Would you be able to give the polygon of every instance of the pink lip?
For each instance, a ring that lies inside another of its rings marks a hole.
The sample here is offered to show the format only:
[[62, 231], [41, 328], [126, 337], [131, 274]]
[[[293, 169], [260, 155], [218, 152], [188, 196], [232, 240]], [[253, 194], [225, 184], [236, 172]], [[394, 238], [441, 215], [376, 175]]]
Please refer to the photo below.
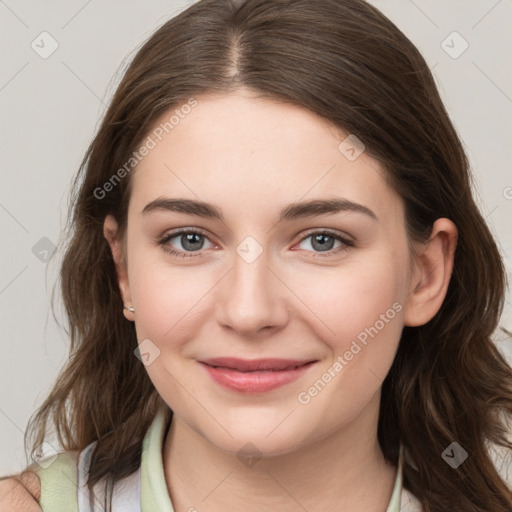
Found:
[[249, 393], [256, 393], [267, 392], [296, 380], [308, 370], [316, 361], [299, 360], [267, 359], [244, 360], [233, 358], [216, 358], [199, 361], [216, 383], [233, 390]]

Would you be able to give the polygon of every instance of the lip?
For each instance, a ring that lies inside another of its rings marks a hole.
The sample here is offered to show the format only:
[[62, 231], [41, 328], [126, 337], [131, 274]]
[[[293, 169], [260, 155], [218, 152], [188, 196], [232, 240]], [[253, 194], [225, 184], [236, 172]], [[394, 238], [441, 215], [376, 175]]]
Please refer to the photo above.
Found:
[[313, 360], [264, 359], [246, 360], [226, 357], [209, 359], [198, 362], [203, 366], [214, 381], [222, 386], [236, 391], [254, 394], [268, 392], [296, 380], [309, 370], [317, 361]]

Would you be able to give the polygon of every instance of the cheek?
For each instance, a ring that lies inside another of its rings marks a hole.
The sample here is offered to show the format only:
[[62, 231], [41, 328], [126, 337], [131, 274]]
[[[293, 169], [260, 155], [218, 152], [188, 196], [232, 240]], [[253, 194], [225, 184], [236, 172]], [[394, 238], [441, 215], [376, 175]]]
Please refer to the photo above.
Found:
[[136, 310], [136, 331], [139, 344], [146, 343], [145, 347], [149, 347], [151, 361], [146, 367], [149, 376], [156, 388], [168, 404], [172, 404], [173, 409], [182, 411], [183, 405], [187, 403], [188, 398], [182, 387], [185, 382], [187, 391], [195, 394], [200, 392], [192, 381], [187, 380], [187, 372], [192, 369], [189, 362], [183, 359], [190, 350], [191, 341], [197, 338], [207, 315], [208, 293], [213, 288], [218, 276], [205, 268], [195, 267], [178, 267], [152, 256], [146, 257], [142, 254], [132, 256], [130, 263], [134, 271], [130, 277], [130, 287]]
[[[393, 362], [403, 327], [403, 291], [404, 287], [403, 264], [391, 251], [388, 256], [381, 254], [376, 258], [374, 253], [371, 259], [333, 271], [329, 279], [313, 280], [304, 280], [302, 284], [308, 290], [307, 303], [318, 315], [322, 324], [328, 327], [321, 330], [323, 343], [327, 346], [329, 355], [303, 391], [303, 403], [314, 402], [313, 408], [318, 408], [318, 414], [322, 417], [321, 410], [333, 407], [332, 411], [345, 411], [348, 417], [361, 409], [379, 389]], [[339, 419], [336, 412], [327, 418], [324, 414], [324, 421], [331, 421], [334, 426]]]
[[[304, 290], [303, 299], [325, 327], [321, 330], [327, 334], [324, 339], [336, 352], [344, 351], [353, 339], [378, 322], [377, 327], [382, 327], [381, 315], [399, 324], [401, 305], [403, 284], [396, 266], [383, 258], [377, 262], [373, 261], [336, 269], [328, 269], [323, 277], [319, 274], [296, 277], [296, 282], [300, 289]], [[388, 327], [391, 322], [386, 322], [386, 331]]]
[[335, 429], [341, 421], [347, 421], [356, 416], [378, 391], [391, 366], [396, 353], [403, 325], [403, 281], [401, 265], [383, 258], [377, 263], [363, 265], [359, 267], [333, 272], [330, 278], [315, 283], [303, 281], [308, 290], [308, 303], [328, 329], [322, 327], [322, 332], [328, 332], [321, 340], [328, 346], [329, 356], [301, 391], [297, 401], [306, 407], [312, 417], [322, 418], [322, 428]]
[[208, 291], [212, 289], [215, 279], [206, 268], [194, 267], [175, 267], [157, 262], [150, 263], [146, 260], [142, 265], [133, 260], [133, 267], [137, 269], [133, 276], [133, 282], [130, 286], [132, 294], [136, 302], [136, 322], [137, 332], [144, 338], [153, 338], [161, 342], [172, 339], [178, 340], [190, 333], [191, 326], [195, 324], [207, 300]]

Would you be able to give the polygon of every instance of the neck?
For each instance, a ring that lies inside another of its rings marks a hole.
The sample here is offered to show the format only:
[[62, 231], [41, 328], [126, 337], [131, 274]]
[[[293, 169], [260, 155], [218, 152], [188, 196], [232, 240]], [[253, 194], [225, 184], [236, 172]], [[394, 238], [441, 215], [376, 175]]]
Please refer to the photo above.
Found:
[[196, 431], [192, 429], [178, 417], [174, 416], [164, 444], [164, 467], [166, 482], [175, 512], [188, 512], [198, 510], [217, 512], [228, 510], [243, 510], [247, 512], [266, 510], [322, 512], [338, 512], [342, 510], [364, 512], [384, 512], [390, 500], [396, 475], [397, 468], [386, 462], [377, 439], [377, 428], [380, 393], [377, 393], [362, 413], [349, 424], [319, 441], [281, 455], [261, 458], [252, 464], [243, 464], [237, 456], [221, 450]]

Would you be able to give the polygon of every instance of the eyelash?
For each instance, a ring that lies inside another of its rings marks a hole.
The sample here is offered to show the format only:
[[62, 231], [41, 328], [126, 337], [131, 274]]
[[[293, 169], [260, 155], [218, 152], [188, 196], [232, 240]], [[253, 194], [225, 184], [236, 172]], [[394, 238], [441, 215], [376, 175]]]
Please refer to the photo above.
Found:
[[[192, 257], [201, 256], [201, 251], [179, 251], [167, 245], [170, 240], [184, 234], [198, 234], [208, 239], [207, 233], [198, 228], [185, 228], [163, 236], [162, 238], [158, 240], [158, 245], [162, 247], [168, 254], [174, 257]], [[345, 245], [324, 252], [327, 254], [322, 254], [323, 251], [306, 251], [309, 252], [313, 252], [314, 257], [328, 257], [342, 251], [346, 251], [350, 248], [355, 247], [355, 243], [353, 241], [341, 236], [337, 232], [327, 229], [315, 231], [310, 232], [299, 241], [300, 243], [314, 235], [327, 235], [344, 244]]]

